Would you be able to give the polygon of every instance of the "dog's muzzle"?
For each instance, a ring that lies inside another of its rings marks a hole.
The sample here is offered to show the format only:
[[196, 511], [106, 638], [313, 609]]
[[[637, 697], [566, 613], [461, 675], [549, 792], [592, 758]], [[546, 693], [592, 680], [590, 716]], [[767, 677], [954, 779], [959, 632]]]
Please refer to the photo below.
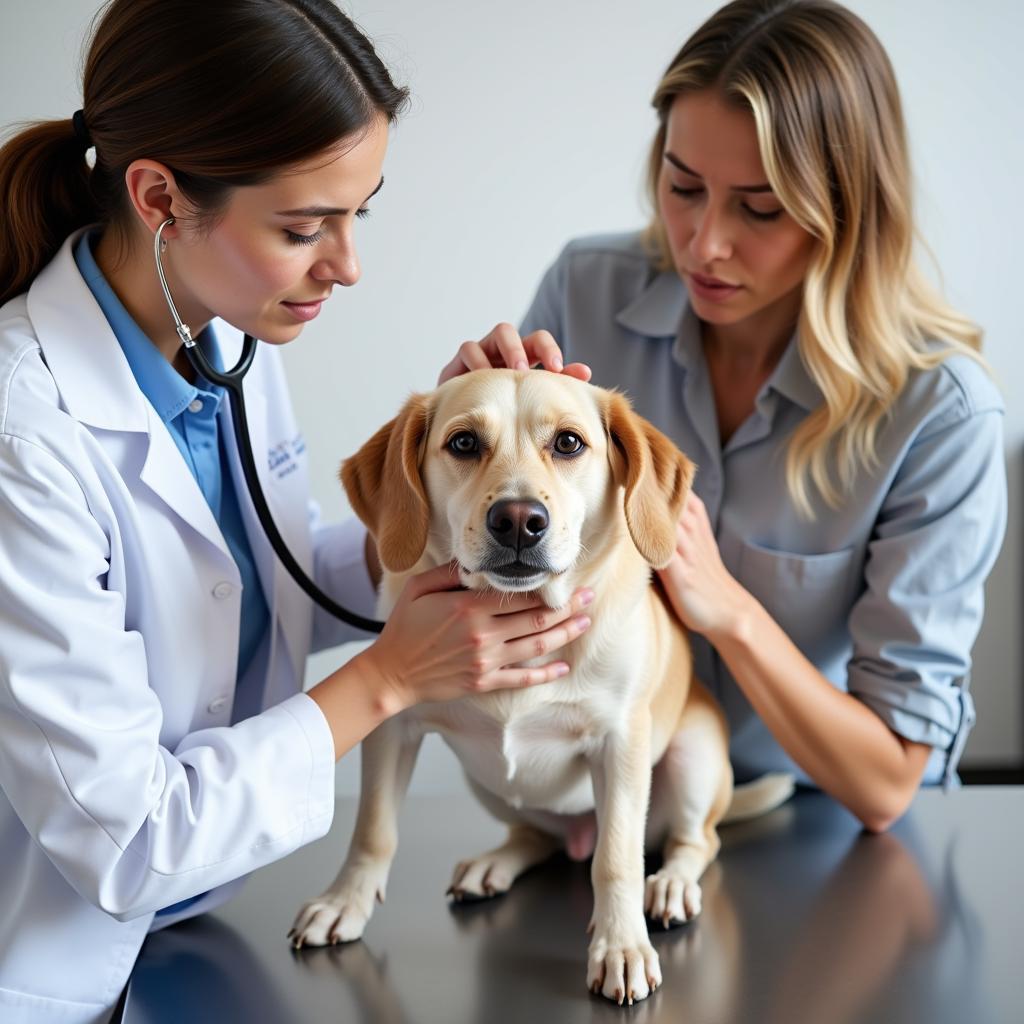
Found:
[[486, 521], [488, 532], [495, 541], [503, 547], [510, 549], [517, 554], [538, 544], [543, 538], [549, 526], [549, 518], [547, 508], [538, 500], [502, 500], [494, 503], [488, 511]]
[[496, 577], [511, 584], [520, 583], [555, 571], [543, 555], [539, 547], [547, 532], [549, 525], [548, 509], [539, 501], [534, 499], [504, 499], [494, 503], [488, 511], [486, 518], [487, 529], [492, 541], [492, 550], [477, 571]]

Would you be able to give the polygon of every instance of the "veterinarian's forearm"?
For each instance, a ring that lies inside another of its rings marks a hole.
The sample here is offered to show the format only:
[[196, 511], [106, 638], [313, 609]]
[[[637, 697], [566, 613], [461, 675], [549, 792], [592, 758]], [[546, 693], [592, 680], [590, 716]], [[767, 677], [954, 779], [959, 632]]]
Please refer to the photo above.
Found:
[[924, 750], [902, 740], [869, 707], [855, 697], [836, 689], [805, 657], [759, 603], [750, 598], [727, 631], [709, 638], [721, 655], [753, 707], [780, 744], [819, 786], [845, 805], [869, 830], [883, 831], [904, 812], [919, 783], [924, 767]]
[[352, 749], [387, 719], [400, 710], [393, 693], [378, 676], [365, 653], [358, 655], [308, 691], [308, 695], [317, 703], [326, 718], [332, 733], [336, 760]]

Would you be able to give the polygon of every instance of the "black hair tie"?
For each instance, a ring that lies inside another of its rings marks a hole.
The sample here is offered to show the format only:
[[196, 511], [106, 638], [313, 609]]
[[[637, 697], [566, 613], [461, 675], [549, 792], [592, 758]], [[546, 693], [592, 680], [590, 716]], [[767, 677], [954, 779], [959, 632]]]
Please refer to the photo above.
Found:
[[72, 117], [72, 123], [74, 134], [86, 150], [94, 145], [87, 126], [83, 110], [80, 109], [75, 111]]

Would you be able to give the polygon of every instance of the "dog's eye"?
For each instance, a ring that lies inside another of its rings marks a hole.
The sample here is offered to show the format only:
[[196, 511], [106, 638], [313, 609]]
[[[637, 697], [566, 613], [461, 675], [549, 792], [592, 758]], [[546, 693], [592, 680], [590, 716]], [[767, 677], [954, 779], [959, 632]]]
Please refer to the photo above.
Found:
[[479, 451], [479, 444], [478, 439], [475, 434], [469, 431], [460, 431], [451, 437], [446, 445], [452, 453], [458, 456], [477, 455]]
[[554, 443], [554, 449], [557, 454], [562, 455], [575, 455], [582, 451], [585, 446], [583, 440], [577, 435], [570, 431], [562, 431], [557, 436]]

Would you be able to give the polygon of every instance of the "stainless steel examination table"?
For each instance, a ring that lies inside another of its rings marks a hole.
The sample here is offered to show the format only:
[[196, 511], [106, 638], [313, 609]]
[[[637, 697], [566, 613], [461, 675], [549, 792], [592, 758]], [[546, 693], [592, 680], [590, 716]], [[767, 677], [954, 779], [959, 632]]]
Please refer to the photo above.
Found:
[[723, 850], [704, 878], [704, 912], [694, 923], [666, 932], [652, 925], [653, 943], [660, 953], [664, 985], [646, 1001], [622, 1009], [585, 990], [587, 927], [592, 905], [588, 866], [558, 857], [526, 874], [507, 895], [476, 905], [449, 906], [443, 896], [456, 861], [500, 842], [503, 830], [467, 796], [408, 798], [402, 813], [398, 849], [385, 904], [377, 907], [361, 943], [294, 952], [285, 937], [299, 905], [331, 882], [343, 858], [355, 815], [355, 800], [340, 799], [330, 836], [251, 876], [240, 896], [216, 912], [149, 936], [133, 974], [123, 1018], [127, 1024], [235, 1024], [347, 1022], [354, 1024], [572, 1024], [589, 1021], [802, 1024], [914, 1022], [969, 1024], [1024, 1021], [1024, 787], [969, 787], [952, 792], [922, 791], [905, 817], [887, 835], [868, 836], [848, 813], [822, 794], [805, 792], [763, 819], [722, 828]]

